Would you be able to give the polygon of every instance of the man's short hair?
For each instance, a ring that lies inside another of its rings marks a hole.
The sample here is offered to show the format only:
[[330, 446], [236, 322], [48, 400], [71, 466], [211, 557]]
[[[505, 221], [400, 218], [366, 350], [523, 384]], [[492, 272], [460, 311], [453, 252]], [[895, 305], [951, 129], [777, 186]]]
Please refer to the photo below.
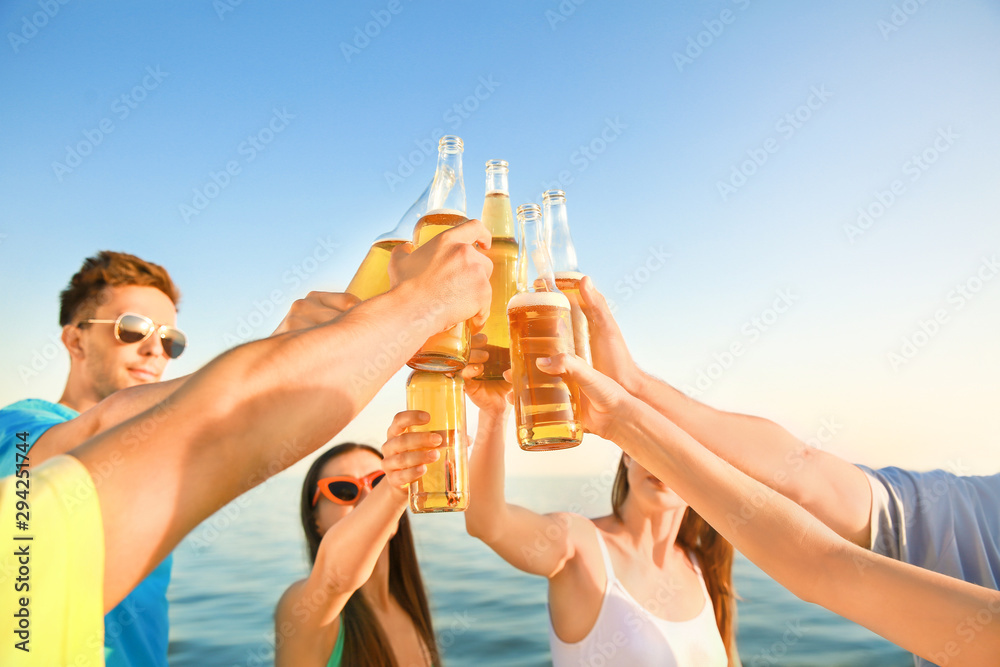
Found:
[[180, 299], [180, 293], [167, 272], [162, 266], [149, 262], [130, 254], [111, 251], [100, 251], [97, 255], [87, 258], [60, 295], [60, 325], [65, 326], [78, 318], [85, 319], [84, 312], [88, 310], [95, 310], [107, 288], [125, 286], [150, 286], [158, 289], [170, 298], [176, 307]]

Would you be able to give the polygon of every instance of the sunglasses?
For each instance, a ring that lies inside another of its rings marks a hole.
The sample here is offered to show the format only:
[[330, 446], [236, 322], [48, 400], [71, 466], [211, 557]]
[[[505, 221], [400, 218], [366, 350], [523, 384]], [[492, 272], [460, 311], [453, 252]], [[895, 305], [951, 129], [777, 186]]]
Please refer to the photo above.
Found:
[[90, 319], [81, 321], [77, 326], [81, 328], [86, 324], [114, 324], [114, 334], [119, 343], [126, 344], [134, 344], [145, 340], [156, 332], [160, 338], [164, 351], [169, 358], [174, 359], [178, 358], [184, 350], [187, 342], [185, 334], [180, 330], [168, 325], [156, 323], [148, 317], [133, 313], [123, 313], [113, 320], [103, 319]]
[[360, 497], [362, 488], [372, 489], [380, 483], [385, 476], [383, 471], [377, 470], [359, 479], [348, 476], [338, 476], [321, 479], [317, 484], [317, 489], [312, 501], [312, 506], [316, 505], [321, 494], [334, 503], [342, 505], [354, 505]]

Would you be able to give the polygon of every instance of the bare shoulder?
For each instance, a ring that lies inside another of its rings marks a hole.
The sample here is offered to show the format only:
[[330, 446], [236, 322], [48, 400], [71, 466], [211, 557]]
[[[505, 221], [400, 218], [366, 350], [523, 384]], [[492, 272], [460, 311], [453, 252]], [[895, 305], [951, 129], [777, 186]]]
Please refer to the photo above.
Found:
[[290, 585], [281, 596], [276, 606], [275, 613], [275, 621], [292, 620], [296, 606], [301, 604], [302, 595], [307, 579], [302, 579]]

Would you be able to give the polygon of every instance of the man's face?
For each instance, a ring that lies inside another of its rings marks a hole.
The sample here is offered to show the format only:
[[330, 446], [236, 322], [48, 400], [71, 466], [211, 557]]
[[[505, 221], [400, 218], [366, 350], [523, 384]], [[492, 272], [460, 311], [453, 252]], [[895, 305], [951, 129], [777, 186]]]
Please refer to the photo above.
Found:
[[[89, 324], [80, 330], [81, 370], [100, 400], [123, 388], [159, 381], [169, 360], [163, 349], [159, 336], [155, 333], [139, 343], [122, 344], [115, 338], [115, 324]], [[169, 297], [157, 288], [145, 286], [125, 286], [107, 288], [95, 313], [89, 319], [114, 320], [124, 312], [147, 316], [158, 326], [162, 324], [176, 326], [176, 309]]]

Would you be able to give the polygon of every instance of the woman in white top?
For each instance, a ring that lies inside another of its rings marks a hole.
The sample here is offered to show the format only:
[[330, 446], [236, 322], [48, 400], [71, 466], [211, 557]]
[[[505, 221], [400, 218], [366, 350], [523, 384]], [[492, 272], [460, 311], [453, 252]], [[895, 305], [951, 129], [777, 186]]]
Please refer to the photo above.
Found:
[[735, 644], [735, 605], [731, 583], [732, 547], [671, 490], [626, 455], [622, 457], [612, 492], [614, 514], [592, 520], [568, 511], [542, 515], [504, 501], [504, 427], [510, 407], [505, 397], [511, 386], [503, 381], [479, 381], [471, 378], [483, 368], [476, 363], [465, 370], [467, 394], [480, 409], [478, 431], [470, 463], [470, 487], [474, 489], [466, 515], [466, 529], [517, 568], [549, 579], [550, 643], [554, 667], [589, 665], [720, 667], [739, 664]]

